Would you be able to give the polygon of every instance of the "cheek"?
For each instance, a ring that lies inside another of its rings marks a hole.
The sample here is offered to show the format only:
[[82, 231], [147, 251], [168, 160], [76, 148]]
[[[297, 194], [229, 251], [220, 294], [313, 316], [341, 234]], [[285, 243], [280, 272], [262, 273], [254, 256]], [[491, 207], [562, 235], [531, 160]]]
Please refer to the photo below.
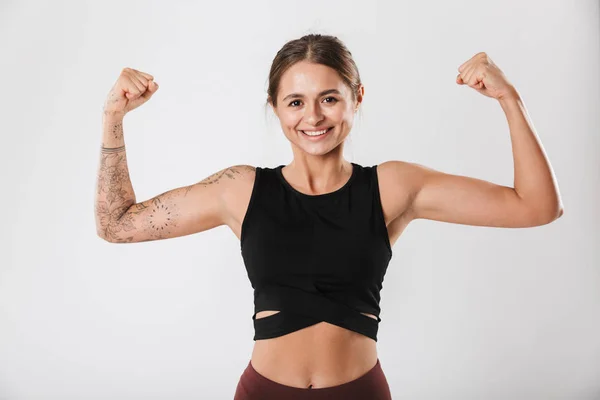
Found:
[[346, 124], [347, 123], [347, 119], [346, 114], [343, 110], [332, 110], [329, 112], [324, 114], [325, 116], [325, 120], [336, 125]]
[[343, 122], [344, 125], [346, 130], [350, 131], [353, 127], [354, 120], [353, 119], [351, 115], [350, 117], [346, 117]]
[[280, 118], [281, 124], [285, 127], [292, 127], [297, 126], [301, 119], [300, 115], [288, 114], [280, 116]]
[[354, 118], [354, 114], [353, 109], [349, 108], [341, 108], [337, 110], [336, 110], [332, 117], [334, 117], [336, 121], [342, 122], [347, 124], [349, 123], [351, 124]]

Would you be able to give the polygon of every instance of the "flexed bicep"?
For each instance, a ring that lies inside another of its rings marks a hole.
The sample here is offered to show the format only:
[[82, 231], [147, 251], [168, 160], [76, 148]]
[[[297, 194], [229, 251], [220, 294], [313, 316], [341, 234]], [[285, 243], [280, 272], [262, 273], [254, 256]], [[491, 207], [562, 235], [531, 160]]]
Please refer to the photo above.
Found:
[[224, 204], [223, 195], [227, 189], [235, 185], [235, 180], [250, 166], [238, 165], [223, 169], [194, 184], [170, 190], [145, 201], [131, 205], [119, 218], [111, 218], [107, 216], [106, 222], [103, 227], [107, 241], [115, 243], [130, 243], [165, 239], [183, 236], [208, 230], [225, 224], [227, 209]]
[[389, 161], [397, 164], [397, 185], [408, 185], [411, 189], [411, 201], [409, 209], [412, 219], [426, 219], [475, 226], [506, 227], [514, 228], [538, 226], [550, 222], [543, 211], [524, 201], [512, 187], [504, 186], [480, 179], [464, 176], [445, 173], [419, 164], [399, 161]]

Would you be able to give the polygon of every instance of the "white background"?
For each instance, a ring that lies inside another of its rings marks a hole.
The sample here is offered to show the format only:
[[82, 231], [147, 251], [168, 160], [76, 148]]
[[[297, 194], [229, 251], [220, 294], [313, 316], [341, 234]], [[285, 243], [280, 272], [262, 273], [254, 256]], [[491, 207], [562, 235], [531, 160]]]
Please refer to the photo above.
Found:
[[600, 399], [600, 156], [600, 17], [598, 1], [401, 1], [253, 1], [227, 2], [47, 2], [0, 1], [0, 115], [3, 224], [0, 263], [0, 399], [230, 399], [253, 348], [253, 297], [236, 238], [227, 226], [176, 239], [123, 245], [109, 244], [96, 236], [93, 204], [101, 140], [101, 111], [106, 95], [124, 66], [153, 74], [161, 89], [147, 104], [127, 115], [124, 124], [130, 174], [138, 202], [174, 188], [194, 183], [229, 165], [244, 164], [270, 167], [291, 162], [292, 150], [274, 114], [265, 108], [267, 77], [272, 59], [284, 43], [308, 33], [336, 34], [352, 51], [366, 89], [362, 108], [345, 148], [346, 159], [367, 166], [393, 159], [416, 162], [444, 171], [513, 186], [513, 162], [507, 121], [499, 103], [455, 82], [459, 66], [481, 50], [487, 52], [521, 94], [555, 172], [565, 208], [564, 216], [550, 225], [525, 229], [476, 227], [422, 220], [412, 222], [396, 244], [382, 292], [378, 353], [394, 399]]

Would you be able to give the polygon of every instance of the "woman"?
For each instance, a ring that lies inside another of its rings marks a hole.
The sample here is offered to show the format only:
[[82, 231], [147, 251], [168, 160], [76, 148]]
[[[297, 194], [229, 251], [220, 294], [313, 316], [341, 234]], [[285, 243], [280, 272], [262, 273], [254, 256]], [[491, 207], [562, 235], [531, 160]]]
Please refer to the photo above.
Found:
[[391, 399], [390, 390], [378, 358], [376, 344], [379, 319], [379, 292], [394, 244], [410, 221], [419, 218], [471, 225], [501, 227], [530, 227], [549, 223], [562, 215], [562, 206], [556, 180], [518, 92], [485, 53], [479, 53], [460, 66], [456, 82], [497, 100], [507, 116], [514, 152], [515, 188], [507, 187], [473, 178], [442, 173], [418, 164], [394, 160], [367, 167], [344, 160], [343, 147], [365, 92], [350, 52], [336, 37], [312, 34], [286, 43], [276, 56], [271, 67], [267, 101], [279, 119], [283, 131], [292, 146], [294, 158], [289, 165], [272, 168], [237, 165], [226, 168], [193, 185], [172, 190], [137, 204], [127, 169], [122, 123], [124, 115], [147, 101], [159, 89], [152, 75], [126, 67], [107, 97], [103, 117], [104, 131], [95, 210], [98, 236], [112, 243], [127, 243], [165, 239], [191, 234], [226, 224], [240, 240], [241, 251], [255, 294], [255, 343], [252, 356], [238, 383], [234, 399]]

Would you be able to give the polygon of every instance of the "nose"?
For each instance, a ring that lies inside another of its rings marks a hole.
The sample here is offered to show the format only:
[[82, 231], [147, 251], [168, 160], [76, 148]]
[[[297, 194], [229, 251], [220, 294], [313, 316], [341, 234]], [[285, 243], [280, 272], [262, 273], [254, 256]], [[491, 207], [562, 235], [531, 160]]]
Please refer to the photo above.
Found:
[[322, 119], [322, 114], [320, 106], [316, 105], [310, 105], [310, 104], [305, 107], [305, 111], [304, 118], [305, 120], [308, 124], [316, 126]]

